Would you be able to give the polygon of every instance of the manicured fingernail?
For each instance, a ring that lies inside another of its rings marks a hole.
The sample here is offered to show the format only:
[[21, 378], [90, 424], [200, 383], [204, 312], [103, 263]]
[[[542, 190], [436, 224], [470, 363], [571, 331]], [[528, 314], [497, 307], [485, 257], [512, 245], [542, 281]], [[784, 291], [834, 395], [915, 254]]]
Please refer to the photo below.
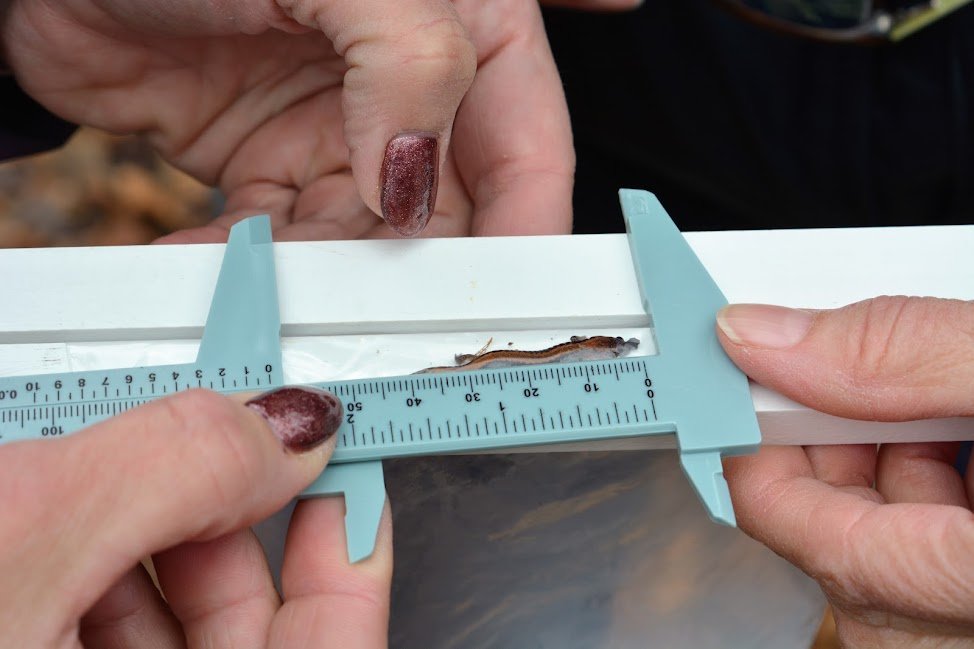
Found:
[[438, 184], [438, 140], [434, 135], [426, 133], [406, 133], [395, 137], [388, 143], [381, 169], [381, 209], [383, 218], [395, 231], [404, 236], [411, 237], [419, 233], [426, 226], [434, 210]]
[[340, 426], [342, 417], [342, 406], [340, 400], [330, 392], [308, 387], [299, 386], [279, 388], [262, 394], [245, 403], [269, 422], [273, 431], [288, 450], [302, 452], [313, 449], [331, 438]]
[[718, 326], [731, 341], [737, 344], [770, 349], [783, 349], [791, 347], [803, 340], [809, 329], [814, 317], [811, 312], [771, 305], [749, 304], [738, 304], [725, 307], [717, 315]]

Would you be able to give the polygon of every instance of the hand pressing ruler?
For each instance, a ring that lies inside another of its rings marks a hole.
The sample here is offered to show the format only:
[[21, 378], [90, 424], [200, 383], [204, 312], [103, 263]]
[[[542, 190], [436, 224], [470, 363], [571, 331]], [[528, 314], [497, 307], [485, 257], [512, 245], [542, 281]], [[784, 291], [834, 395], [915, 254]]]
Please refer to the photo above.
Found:
[[[727, 301], [654, 196], [644, 191], [622, 190], [620, 194], [637, 279], [656, 339], [657, 355], [575, 363], [314, 383], [341, 398], [345, 414], [331, 465], [302, 496], [345, 495], [349, 560], [356, 561], [371, 554], [385, 498], [381, 459], [394, 457], [445, 454], [667, 434], [676, 434], [683, 468], [713, 519], [728, 525], [736, 524], [728, 490], [722, 475], [721, 455], [753, 452], [761, 439], [746, 377], [725, 356], [714, 333], [714, 315]], [[222, 392], [257, 391], [282, 385], [280, 320], [269, 217], [261, 216], [242, 221], [232, 228], [195, 363], [0, 378], [0, 443], [57, 438], [157, 398], [196, 387]]]

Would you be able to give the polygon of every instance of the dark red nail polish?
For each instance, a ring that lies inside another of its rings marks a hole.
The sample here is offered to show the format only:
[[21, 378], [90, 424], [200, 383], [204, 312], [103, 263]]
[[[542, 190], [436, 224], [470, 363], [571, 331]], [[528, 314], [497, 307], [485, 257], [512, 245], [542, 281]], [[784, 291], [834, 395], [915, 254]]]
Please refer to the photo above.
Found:
[[419, 233], [427, 224], [434, 210], [438, 184], [438, 139], [430, 134], [410, 134], [406, 133], [395, 137], [388, 143], [381, 169], [381, 204], [382, 216], [389, 225], [401, 235], [411, 237]]
[[281, 388], [264, 393], [247, 402], [246, 405], [264, 417], [269, 423], [273, 431], [282, 441], [287, 449], [298, 452], [308, 451], [330, 439], [340, 426], [342, 418], [342, 406], [340, 401], [333, 393], [308, 387], [297, 386]]

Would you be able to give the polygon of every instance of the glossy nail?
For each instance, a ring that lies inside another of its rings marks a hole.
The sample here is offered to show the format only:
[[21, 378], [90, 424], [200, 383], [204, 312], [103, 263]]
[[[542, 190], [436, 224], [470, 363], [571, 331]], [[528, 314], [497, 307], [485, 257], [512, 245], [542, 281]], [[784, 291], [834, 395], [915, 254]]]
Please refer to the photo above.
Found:
[[387, 145], [380, 175], [382, 216], [391, 227], [402, 236], [411, 237], [423, 230], [433, 213], [438, 185], [438, 140], [434, 135], [426, 133], [406, 133], [394, 137]]
[[301, 386], [278, 388], [262, 394], [247, 402], [245, 404], [265, 418], [276, 435], [288, 450], [299, 452], [311, 450], [331, 438], [340, 426], [342, 418], [342, 406], [340, 400], [332, 393], [322, 390]]
[[770, 349], [784, 349], [794, 346], [803, 340], [811, 326], [814, 316], [812, 312], [771, 305], [751, 304], [737, 304], [725, 307], [718, 313], [717, 320], [718, 325], [725, 335], [735, 344]]

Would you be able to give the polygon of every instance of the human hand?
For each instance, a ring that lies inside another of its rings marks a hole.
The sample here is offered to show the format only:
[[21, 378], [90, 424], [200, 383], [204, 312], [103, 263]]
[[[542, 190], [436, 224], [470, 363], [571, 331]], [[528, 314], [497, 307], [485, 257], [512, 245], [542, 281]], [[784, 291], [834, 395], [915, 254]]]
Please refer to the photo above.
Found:
[[[0, 522], [0, 647], [176, 647], [291, 648], [330, 646], [370, 648], [386, 647], [392, 556], [390, 514], [386, 506], [374, 555], [354, 566], [348, 565], [344, 535], [344, 503], [334, 498], [299, 502], [289, 528], [282, 574], [283, 603], [275, 589], [260, 544], [248, 527], [282, 507], [321, 472], [332, 452], [341, 413], [340, 402], [328, 393], [286, 388], [256, 397], [246, 406], [212, 392], [196, 390], [161, 399], [62, 439], [11, 443], [0, 448], [0, 490], [5, 502]], [[165, 596], [164, 602], [139, 561], [150, 554]]]
[[[954, 467], [958, 443], [916, 443], [876, 445], [789, 447], [764, 447], [755, 455], [725, 460], [725, 472], [741, 528], [817, 580], [834, 608], [839, 637], [846, 646], [867, 647], [974, 646], [974, 515], [974, 473], [960, 474]], [[832, 311], [794, 311], [776, 307], [730, 306], [718, 316], [720, 342], [735, 363], [758, 382], [816, 410], [848, 418], [891, 421], [974, 415], [974, 303], [951, 300], [888, 297], [869, 300]]]
[[167, 160], [206, 183], [217, 185], [227, 197], [225, 213], [210, 226], [182, 233], [167, 241], [224, 241], [231, 223], [258, 212], [272, 214], [276, 240], [335, 239], [396, 236], [376, 214], [403, 235], [412, 236], [424, 228], [438, 191], [436, 214], [423, 234], [437, 236], [567, 233], [571, 226], [571, 193], [574, 159], [567, 109], [536, 1], [420, 0], [387, 3], [380, 0], [242, 0], [238, 2], [127, 0], [10, 1], [0, 6], [0, 37], [8, 63], [24, 89], [47, 108], [69, 120], [118, 133], [145, 133]]

